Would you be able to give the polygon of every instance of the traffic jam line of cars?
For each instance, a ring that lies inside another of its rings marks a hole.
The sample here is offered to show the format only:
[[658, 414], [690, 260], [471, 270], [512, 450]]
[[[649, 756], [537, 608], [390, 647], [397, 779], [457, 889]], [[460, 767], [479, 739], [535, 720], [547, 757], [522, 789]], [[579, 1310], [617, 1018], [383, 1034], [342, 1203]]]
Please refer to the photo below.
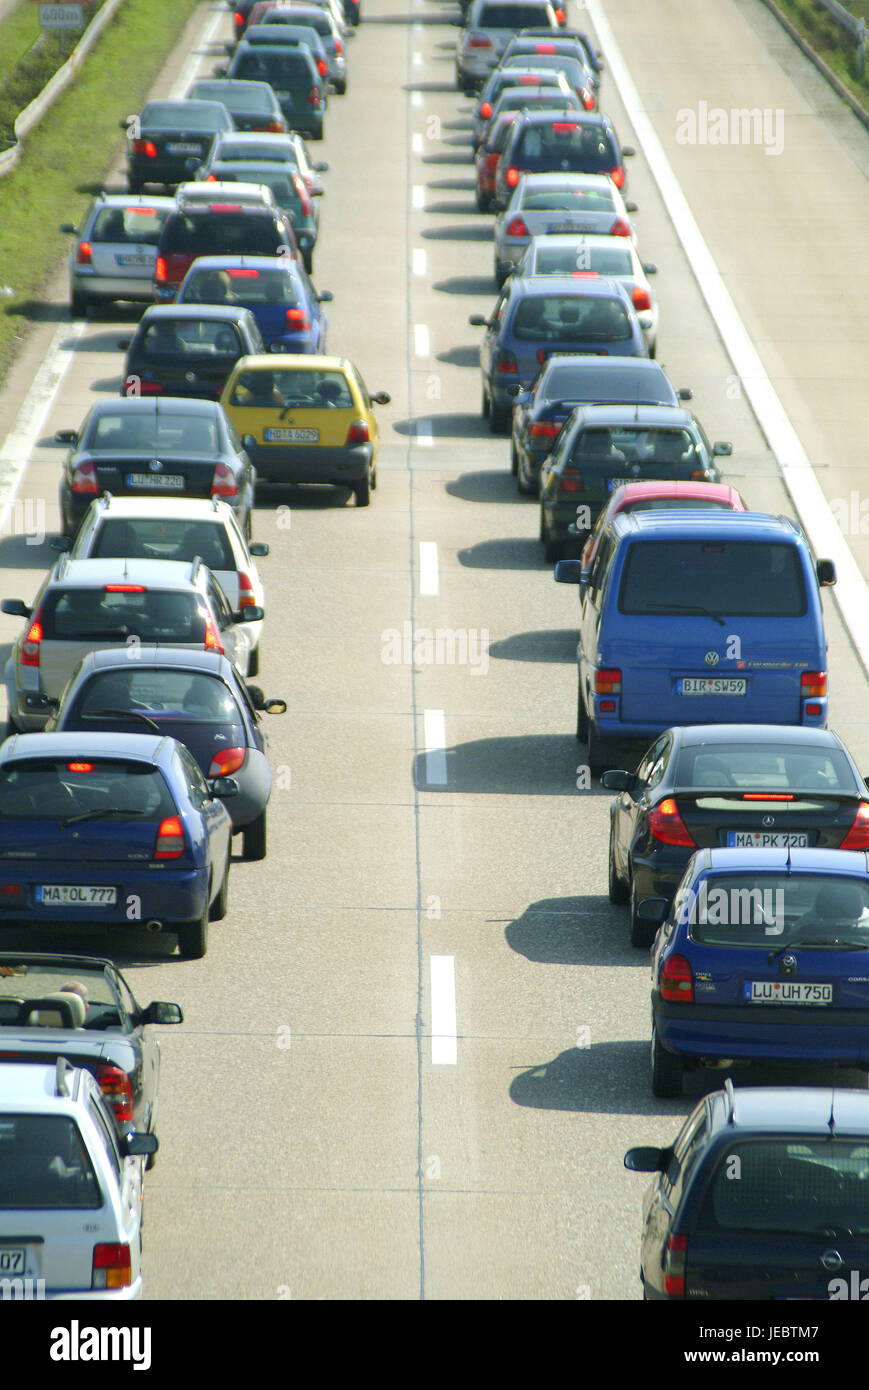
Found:
[[[311, 278], [327, 164], [311, 160], [303, 137], [322, 139], [329, 95], [348, 91], [347, 36], [359, 19], [358, 3], [237, 4], [232, 59], [178, 101], [150, 101], [127, 129], [127, 193], [100, 192], [70, 237], [70, 314], [79, 318], [95, 305], [127, 300], [147, 306], [132, 338], [118, 341], [126, 359], [120, 398], [103, 399], [55, 440], [69, 447], [59, 482], [60, 556], [31, 603], [5, 597], [1, 610], [24, 621], [5, 670], [9, 722], [0, 752], [0, 926], [114, 925], [175, 934], [181, 956], [195, 961], [207, 951], [209, 925], [227, 916], [233, 836], [245, 861], [264, 860], [272, 776], [262, 715], [287, 711], [248, 680], [258, 674], [267, 598], [257, 566], [270, 547], [251, 538], [257, 479], [337, 486], [364, 508], [375, 486], [379, 434], [373, 405], [390, 401], [385, 391], [370, 395], [352, 361], [326, 354], [328, 292], [316, 293]], [[0, 957], [0, 1276], [48, 1297], [129, 1299], [141, 1296], [143, 1169], [155, 1162], [159, 1051], [152, 1026], [183, 1022], [180, 1006], [159, 1001], [142, 1009], [112, 961], [79, 955], [1, 952]]]
[[[576, 733], [591, 772], [610, 792], [609, 898], [626, 909], [630, 942], [651, 951], [651, 1090], [656, 1097], [679, 1097], [688, 1070], [778, 1063], [869, 1068], [869, 789], [844, 744], [827, 726], [827, 649], [820, 591], [837, 580], [832, 561], [815, 558], [793, 519], [756, 513], [720, 473], [731, 444], [711, 441], [687, 406], [691, 390], [674, 387], [657, 361], [658, 310], [650, 279], [657, 267], [641, 259], [627, 191], [626, 148], [598, 104], [601, 59], [588, 35], [564, 28], [564, 14], [545, 0], [468, 0], [456, 52], [456, 86], [473, 100], [477, 207], [495, 213], [493, 270], [499, 293], [493, 312], [469, 318], [484, 334], [480, 350], [482, 413], [494, 434], [510, 433], [510, 461], [519, 494], [538, 498], [540, 539], [558, 582], [578, 586]], [[829, 1298], [830, 1268], [862, 1266], [869, 1234], [869, 1097], [865, 1092], [822, 1086], [732, 1088], [731, 1081], [696, 1105], [671, 1147], [631, 1149], [624, 1164], [655, 1176], [644, 1203], [641, 1278], [645, 1298]]]

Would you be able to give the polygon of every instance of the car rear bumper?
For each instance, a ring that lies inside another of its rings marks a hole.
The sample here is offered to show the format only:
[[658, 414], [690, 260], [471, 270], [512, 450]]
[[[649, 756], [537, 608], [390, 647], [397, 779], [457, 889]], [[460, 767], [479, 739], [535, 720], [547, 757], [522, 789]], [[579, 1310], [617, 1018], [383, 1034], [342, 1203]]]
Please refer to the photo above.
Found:
[[142, 1299], [143, 1280], [140, 1274], [132, 1284], [122, 1289], [46, 1291], [44, 1295], [45, 1301], [97, 1301], [101, 1302], [110, 1301], [133, 1301]]
[[869, 1010], [838, 1009], [826, 1006], [746, 1005], [721, 1006], [668, 1004], [655, 991], [651, 999], [656, 1030], [662, 1046], [668, 1051], [681, 1056], [758, 1061], [838, 1063], [869, 1067]]
[[[23, 892], [17, 896], [0, 895], [0, 922], [11, 920], [49, 925], [116, 925], [134, 928], [154, 919], [169, 924], [198, 920], [205, 910], [208, 891], [208, 868], [171, 869], [160, 864], [131, 866], [128, 861], [90, 863], [75, 859], [76, 847], [72, 842], [69, 861], [51, 860], [37, 867], [32, 863], [6, 859], [0, 862], [0, 885], [21, 884]], [[107, 907], [85, 906], [43, 907], [33, 902], [36, 884], [108, 887], [117, 888], [116, 904]]]
[[262, 481], [293, 483], [317, 483], [341, 485], [350, 485], [365, 478], [371, 465], [373, 446], [369, 444], [350, 447], [310, 446], [250, 446], [247, 451], [256, 468], [258, 478]]
[[103, 276], [73, 271], [70, 277], [70, 287], [73, 292], [92, 298], [110, 301], [123, 300], [152, 303], [154, 297], [153, 286], [153, 270], [149, 268], [143, 276]]

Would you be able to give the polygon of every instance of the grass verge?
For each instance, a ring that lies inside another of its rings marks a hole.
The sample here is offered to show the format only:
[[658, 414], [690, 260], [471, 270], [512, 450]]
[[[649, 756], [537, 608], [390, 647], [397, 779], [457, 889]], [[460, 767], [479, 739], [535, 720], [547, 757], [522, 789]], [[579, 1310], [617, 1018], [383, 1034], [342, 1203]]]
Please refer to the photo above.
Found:
[[68, 248], [69, 240], [58, 232], [61, 221], [78, 222], [95, 190], [101, 186], [120, 139], [119, 124], [128, 114], [139, 110], [192, 14], [199, 0], [126, 0], [81, 67], [81, 71], [27, 139], [19, 166], [0, 182], [0, 283], [13, 289], [0, 314], [0, 381], [5, 375], [30, 322], [44, 315], [39, 297]]
[[[812, 0], [775, 0], [778, 6], [802, 36], [862, 105], [869, 103], [869, 60], [862, 79], [857, 72], [857, 46], [848, 33], [824, 10], [814, 4]], [[854, 5], [847, 8], [858, 17], [867, 17], [866, 11], [869, 7]]]
[[0, 25], [0, 84], [4, 83], [9, 75], [36, 41], [41, 32], [38, 8], [27, 0], [20, 1]]

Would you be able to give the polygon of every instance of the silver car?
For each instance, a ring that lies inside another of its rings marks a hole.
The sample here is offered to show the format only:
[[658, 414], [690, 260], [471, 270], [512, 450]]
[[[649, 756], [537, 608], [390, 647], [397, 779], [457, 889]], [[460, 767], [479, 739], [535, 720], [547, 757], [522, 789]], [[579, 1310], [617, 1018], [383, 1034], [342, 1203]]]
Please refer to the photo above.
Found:
[[126, 1301], [142, 1297], [142, 1158], [157, 1152], [156, 1135], [131, 1132], [119, 1137], [96, 1080], [84, 1069], [72, 1067], [61, 1056], [55, 1065], [0, 1062], [0, 1273], [4, 1297], [24, 1299], [60, 1299]]
[[552, 86], [510, 86], [503, 89], [495, 102], [491, 119], [485, 126], [481, 144], [485, 142], [498, 117], [504, 112], [519, 112], [525, 110], [582, 111], [582, 105], [574, 93], [570, 91], [565, 81], [563, 91], [560, 85]]
[[[633, 233], [628, 214], [636, 210], [635, 203], [626, 203], [608, 175], [595, 174], [542, 172], [521, 174], [506, 209], [496, 217], [494, 227], [495, 276], [500, 286], [519, 263], [532, 237], [560, 233], [596, 233], [631, 240]], [[573, 273], [574, 266], [565, 273]]]
[[122, 300], [153, 302], [152, 286], [157, 246], [166, 217], [175, 207], [174, 198], [101, 192], [90, 206], [79, 228], [64, 223], [60, 231], [77, 239], [69, 259], [70, 289], [70, 312], [73, 317], [84, 317], [92, 304]]
[[657, 265], [641, 261], [636, 246], [629, 238], [593, 234], [569, 234], [533, 236], [514, 274], [521, 278], [553, 274], [558, 275], [571, 274], [609, 277], [622, 283], [630, 295], [637, 312], [650, 357], [655, 357], [659, 315], [657, 300], [647, 277], [657, 273]]
[[502, 92], [508, 87], [527, 86], [537, 90], [547, 86], [567, 93], [570, 89], [564, 74], [554, 69], [546, 70], [529, 66], [513, 69], [509, 73], [500, 67], [492, 73], [483, 88], [472, 115], [473, 143], [475, 150], [484, 141], [492, 119], [495, 105]]
[[547, 26], [554, 30], [558, 30], [559, 24], [554, 5], [547, 0], [472, 0], [463, 21], [464, 26], [458, 38], [456, 54], [456, 88], [466, 92], [480, 89], [497, 64], [511, 39], [524, 28]]

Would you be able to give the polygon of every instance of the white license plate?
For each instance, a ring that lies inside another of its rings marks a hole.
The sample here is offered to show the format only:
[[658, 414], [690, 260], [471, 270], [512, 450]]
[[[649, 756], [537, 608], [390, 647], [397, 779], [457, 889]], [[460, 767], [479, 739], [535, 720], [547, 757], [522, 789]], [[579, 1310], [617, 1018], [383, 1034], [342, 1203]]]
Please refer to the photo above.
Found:
[[176, 154], [202, 154], [202, 146], [197, 143], [179, 143], [167, 143], [166, 148], [167, 153]]
[[19, 1276], [25, 1274], [27, 1254], [26, 1247], [2, 1247], [0, 1251], [0, 1277]]
[[36, 901], [46, 905], [110, 906], [116, 904], [118, 890], [114, 887], [75, 885], [37, 885], [36, 890]]
[[744, 696], [747, 691], [747, 678], [706, 677], [702, 678], [686, 678], [677, 678], [676, 685], [677, 693], [682, 695], [717, 696]]
[[809, 847], [809, 837], [807, 833], [791, 832], [750, 832], [728, 831], [726, 843], [728, 847], [771, 848], [798, 848]]
[[147, 267], [153, 265], [154, 259], [145, 255], [127, 254], [120, 254], [116, 256], [116, 261], [119, 266], [126, 266]]
[[607, 488], [610, 493], [618, 487], [627, 484], [637, 482], [637, 477], [614, 477], [607, 480]]
[[280, 429], [275, 429], [264, 430], [264, 438], [266, 442], [319, 442], [319, 430], [298, 428]]
[[594, 225], [586, 221], [578, 221], [561, 222], [549, 225], [547, 229], [547, 234], [572, 233], [577, 233], [590, 232], [594, 230]]
[[745, 983], [745, 997], [749, 1002], [764, 1003], [777, 1003], [826, 1005], [832, 1003], [833, 993], [832, 984], [824, 984], [777, 980], [771, 981]]
[[149, 474], [131, 474], [126, 476], [126, 486], [133, 488], [146, 488], [150, 490], [183, 490], [185, 483], [184, 477], [180, 475]]
[[289, 100], [290, 96], [289, 90], [285, 90], [273, 89], [276, 97], [280, 101], [285, 101]]

